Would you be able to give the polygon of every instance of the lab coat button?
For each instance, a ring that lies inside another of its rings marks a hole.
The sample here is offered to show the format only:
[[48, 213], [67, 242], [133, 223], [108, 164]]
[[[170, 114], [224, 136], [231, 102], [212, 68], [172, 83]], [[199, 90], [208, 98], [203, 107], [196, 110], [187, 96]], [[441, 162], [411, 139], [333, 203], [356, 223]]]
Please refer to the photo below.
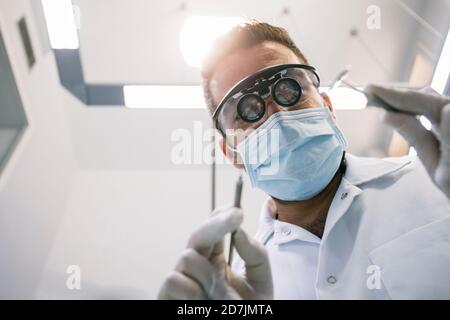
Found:
[[327, 278], [327, 282], [330, 284], [335, 284], [337, 281], [337, 279], [333, 276], [332, 275]]
[[343, 200], [348, 196], [348, 192], [344, 192], [343, 194], [342, 192], [341, 199], [342, 200]]
[[291, 231], [289, 228], [285, 228], [287, 229], [283, 229], [282, 233], [284, 233], [282, 234], [286, 236], [290, 235]]

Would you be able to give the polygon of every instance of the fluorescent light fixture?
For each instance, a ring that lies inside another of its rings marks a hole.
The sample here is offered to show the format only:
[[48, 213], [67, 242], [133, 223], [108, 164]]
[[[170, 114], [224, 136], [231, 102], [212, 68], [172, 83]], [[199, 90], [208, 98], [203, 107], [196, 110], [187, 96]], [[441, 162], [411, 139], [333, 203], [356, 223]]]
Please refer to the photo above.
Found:
[[[124, 98], [126, 107], [131, 108], [181, 108], [190, 109], [206, 108], [202, 89], [199, 85], [187, 86], [165, 85], [126, 85], [123, 89]], [[327, 93], [330, 97], [335, 108], [338, 109], [357, 110], [366, 108], [367, 100], [363, 94], [348, 88], [342, 87], [333, 89]], [[328, 87], [320, 87], [321, 91], [327, 91]]]
[[51, 47], [54, 49], [79, 49], [79, 42], [73, 8], [71, 0], [42, 0], [42, 4], [50, 41]]
[[170, 85], [166, 86], [158, 85], [153, 86], [135, 85], [126, 85], [123, 90], [125, 103], [126, 107], [133, 108], [206, 108], [203, 96], [203, 92], [201, 86], [174, 86]]
[[321, 90], [322, 92], [325, 91], [329, 97], [335, 109], [346, 110], [359, 110], [364, 109], [367, 105], [367, 99], [364, 94], [353, 89], [345, 87], [338, 87], [328, 91], [326, 87], [322, 87]]
[[196, 68], [200, 67], [202, 62], [215, 40], [221, 35], [227, 32], [234, 26], [244, 21], [244, 19], [239, 17], [202, 16], [190, 16], [185, 22], [181, 30], [180, 37], [180, 48], [183, 56], [188, 65]]
[[439, 60], [432, 80], [431, 87], [439, 93], [443, 95], [445, 88], [446, 84], [449, 78], [450, 67], [450, 29], [449, 29]]

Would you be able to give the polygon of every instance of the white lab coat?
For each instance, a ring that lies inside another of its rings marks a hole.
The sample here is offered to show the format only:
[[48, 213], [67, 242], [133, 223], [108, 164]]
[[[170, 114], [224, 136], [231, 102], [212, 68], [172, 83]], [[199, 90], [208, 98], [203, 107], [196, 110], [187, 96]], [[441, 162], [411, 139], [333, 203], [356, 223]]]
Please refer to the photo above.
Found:
[[[314, 239], [314, 235], [297, 226], [291, 225], [292, 232], [277, 232], [281, 222], [273, 219], [269, 197], [263, 207], [258, 231], [255, 238], [267, 246], [274, 280], [275, 299], [312, 297], [322, 299], [413, 299], [450, 298], [450, 201], [432, 182], [419, 160], [415, 157], [389, 158], [384, 159], [362, 158], [347, 154], [348, 167], [330, 207], [322, 239]], [[243, 262], [238, 256], [232, 265], [236, 273], [243, 273]], [[317, 252], [311, 251], [312, 242], [317, 242]], [[311, 281], [310, 287], [300, 285]], [[284, 228], [290, 224], [282, 222]]]

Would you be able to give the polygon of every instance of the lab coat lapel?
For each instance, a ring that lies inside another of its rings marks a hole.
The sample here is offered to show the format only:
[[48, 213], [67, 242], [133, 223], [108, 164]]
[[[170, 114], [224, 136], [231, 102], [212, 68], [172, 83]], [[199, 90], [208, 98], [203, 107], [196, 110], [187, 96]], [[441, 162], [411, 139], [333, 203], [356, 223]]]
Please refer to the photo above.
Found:
[[412, 162], [409, 158], [383, 159], [357, 157], [351, 154], [347, 154], [346, 157], [347, 165], [347, 169], [345, 174], [331, 204], [325, 227], [324, 234], [322, 238], [323, 242], [333, 227], [344, 215], [347, 212], [355, 198], [363, 192], [363, 188], [359, 187], [364, 184], [401, 169]]

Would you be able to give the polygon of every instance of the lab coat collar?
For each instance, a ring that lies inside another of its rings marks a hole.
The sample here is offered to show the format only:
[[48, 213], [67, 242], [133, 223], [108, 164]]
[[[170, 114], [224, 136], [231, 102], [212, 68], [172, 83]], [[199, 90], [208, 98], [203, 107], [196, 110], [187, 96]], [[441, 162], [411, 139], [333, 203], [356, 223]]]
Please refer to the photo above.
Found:
[[358, 157], [348, 153], [346, 154], [347, 168], [345, 178], [348, 182], [356, 186], [366, 183], [396, 171], [410, 164], [412, 161], [410, 157], [386, 158], [381, 159], [375, 158]]
[[[341, 185], [339, 189], [346, 186], [354, 189], [354, 197], [363, 191], [358, 186], [394, 172], [410, 164], [412, 161], [410, 157], [390, 158], [386, 158], [382, 159], [358, 157], [348, 153], [346, 155], [347, 169]], [[294, 239], [298, 239], [310, 242], [319, 243], [320, 239], [306, 230], [297, 226], [291, 226], [289, 236], [285, 232], [286, 228], [285, 223], [274, 219], [276, 208], [274, 200], [269, 196], [263, 204], [260, 216], [260, 223], [255, 238], [264, 245], [273, 233], [275, 242], [286, 242]], [[324, 231], [324, 236], [328, 233], [338, 220], [343, 216], [345, 212], [340, 212], [336, 215], [328, 215], [327, 220], [326, 227]], [[279, 240], [281, 234], [284, 240]], [[334, 197], [339, 195], [338, 191]]]
[[318, 244], [320, 243], [320, 238], [305, 229], [298, 226], [274, 219], [276, 210], [275, 201], [270, 197], [268, 197], [263, 204], [260, 218], [258, 231], [255, 236], [256, 240], [263, 244], [265, 244], [269, 238], [273, 235], [274, 244], [286, 243], [295, 239]]

